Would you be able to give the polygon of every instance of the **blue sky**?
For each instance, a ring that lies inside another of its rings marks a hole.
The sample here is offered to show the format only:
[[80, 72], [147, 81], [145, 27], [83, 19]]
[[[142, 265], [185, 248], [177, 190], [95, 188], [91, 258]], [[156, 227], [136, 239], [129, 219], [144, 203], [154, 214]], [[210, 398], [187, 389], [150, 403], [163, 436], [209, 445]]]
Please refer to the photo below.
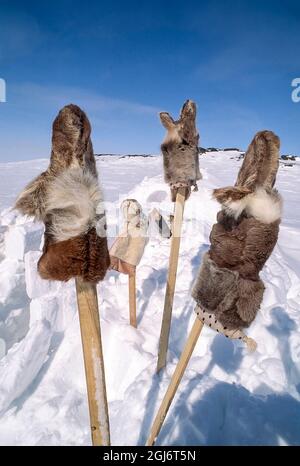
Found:
[[177, 115], [183, 102], [188, 98], [195, 100], [198, 106], [198, 125], [202, 146], [237, 146], [245, 149], [255, 132], [262, 129], [273, 129], [282, 139], [282, 153], [300, 153], [299, 127], [300, 123], [300, 104], [291, 101], [292, 80], [300, 76], [300, 5], [298, 1], [200, 1], [187, 0], [183, 1], [85, 1], [70, 0], [32, 1], [0, 1], [0, 77], [7, 81], [7, 103], [0, 103], [0, 160], [4, 161], [48, 157], [50, 150], [51, 123], [60, 107], [71, 102], [76, 103], [85, 109], [92, 123], [95, 152], [138, 153], [158, 153], [164, 131], [157, 116], [158, 111], [165, 110]]

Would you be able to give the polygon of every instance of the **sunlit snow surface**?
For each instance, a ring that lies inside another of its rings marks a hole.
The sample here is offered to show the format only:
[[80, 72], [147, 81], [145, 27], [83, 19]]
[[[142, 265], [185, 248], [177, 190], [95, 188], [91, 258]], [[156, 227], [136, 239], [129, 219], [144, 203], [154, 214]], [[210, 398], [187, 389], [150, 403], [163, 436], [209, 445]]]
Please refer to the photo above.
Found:
[[[261, 275], [267, 287], [261, 311], [247, 333], [258, 342], [258, 351], [249, 355], [241, 343], [228, 340], [207, 328], [202, 333], [157, 442], [162, 445], [300, 445], [300, 223], [300, 165], [297, 161], [292, 167], [280, 165], [277, 186], [284, 199], [284, 212], [278, 244]], [[46, 282], [37, 276], [36, 266], [42, 244], [42, 226], [9, 210], [17, 194], [27, 182], [47, 167], [47, 160], [0, 164], [0, 445], [90, 445], [89, 419], [80, 336], [73, 280], [66, 284]], [[158, 408], [194, 319], [194, 302], [189, 295], [203, 254], [207, 249], [210, 230], [219, 207], [211, 198], [211, 188], [232, 185], [241, 163], [235, 152], [205, 154], [200, 160], [203, 179], [199, 184], [199, 191], [192, 194], [186, 205], [170, 340], [168, 363], [165, 372], [157, 376], [155, 371], [164, 297], [170, 242], [153, 233], [137, 272], [138, 330], [129, 326], [127, 277], [111, 271], [98, 287], [99, 303], [104, 348], [112, 443], [116, 445], [141, 445], [145, 443], [154, 416]], [[167, 216], [173, 211], [168, 189], [163, 180], [161, 157], [99, 157], [97, 166], [107, 205], [107, 216], [110, 237], [114, 235], [120, 202], [126, 197], [135, 198], [142, 204], [146, 212], [159, 205]]]

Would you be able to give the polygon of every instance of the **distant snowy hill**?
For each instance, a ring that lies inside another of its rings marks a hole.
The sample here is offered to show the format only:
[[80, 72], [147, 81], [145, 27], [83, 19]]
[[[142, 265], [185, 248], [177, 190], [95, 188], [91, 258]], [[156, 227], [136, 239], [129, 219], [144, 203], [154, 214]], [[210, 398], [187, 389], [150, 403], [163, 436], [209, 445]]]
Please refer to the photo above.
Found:
[[[207, 328], [203, 331], [158, 440], [159, 445], [300, 445], [300, 208], [300, 164], [298, 160], [290, 166], [280, 165], [277, 186], [284, 199], [284, 211], [278, 244], [261, 275], [267, 287], [261, 311], [247, 333], [258, 342], [258, 350], [250, 355], [241, 343], [229, 340]], [[47, 167], [48, 160], [34, 160], [0, 165], [0, 445], [90, 445], [88, 410], [80, 335], [73, 280], [66, 284], [45, 282], [37, 276], [36, 265], [41, 252], [43, 227], [11, 210], [15, 197], [28, 181]], [[194, 319], [194, 302], [190, 296], [191, 288], [204, 253], [208, 247], [210, 230], [219, 207], [211, 198], [211, 189], [232, 184], [242, 161], [237, 151], [204, 153], [199, 159], [204, 180], [199, 182], [199, 191], [192, 194], [186, 205], [167, 370], [159, 376], [155, 373], [170, 246], [170, 241], [153, 233], [137, 272], [138, 330], [129, 326], [127, 277], [111, 271], [98, 287], [99, 303], [104, 347], [112, 441], [114, 445], [141, 445], [145, 442], [152, 422]], [[120, 202], [127, 197], [136, 198], [148, 212], [154, 207], [160, 207], [167, 216], [173, 211], [168, 188], [163, 180], [161, 157], [118, 157], [100, 156], [96, 161], [106, 201], [109, 235], [114, 236]]]

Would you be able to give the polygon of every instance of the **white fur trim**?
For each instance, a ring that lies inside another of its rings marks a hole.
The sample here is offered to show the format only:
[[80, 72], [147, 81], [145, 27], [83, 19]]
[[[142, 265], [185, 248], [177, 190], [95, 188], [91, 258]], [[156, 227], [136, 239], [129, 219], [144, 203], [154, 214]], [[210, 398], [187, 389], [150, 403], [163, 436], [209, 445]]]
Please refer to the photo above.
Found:
[[268, 224], [280, 219], [282, 211], [282, 200], [280, 195], [275, 191], [269, 193], [265, 190], [259, 187], [255, 192], [244, 197], [239, 201], [229, 201], [225, 203], [226, 211], [237, 219], [244, 210], [248, 215], [252, 216], [259, 221], [263, 223]]
[[51, 226], [50, 231], [57, 242], [66, 240], [79, 235], [86, 233], [92, 226], [96, 226], [96, 221], [97, 215], [102, 209], [100, 208], [103, 203], [103, 197], [96, 177], [89, 172], [85, 172], [80, 168], [70, 168], [58, 176], [50, 183], [47, 191], [46, 208], [46, 215], [51, 214]]

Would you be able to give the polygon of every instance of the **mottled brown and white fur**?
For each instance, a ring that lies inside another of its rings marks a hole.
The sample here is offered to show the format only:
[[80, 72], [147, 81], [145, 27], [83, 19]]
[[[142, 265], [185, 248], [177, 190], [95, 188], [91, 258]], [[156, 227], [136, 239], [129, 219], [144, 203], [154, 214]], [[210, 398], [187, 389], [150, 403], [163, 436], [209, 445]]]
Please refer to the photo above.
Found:
[[67, 176], [69, 170], [76, 169], [90, 173], [97, 181], [97, 174], [93, 152], [92, 143], [90, 137], [91, 129], [89, 121], [83, 111], [75, 105], [71, 104], [62, 109], [53, 122], [52, 141], [52, 148], [49, 167], [25, 187], [16, 200], [15, 208], [28, 215], [33, 216], [38, 220], [44, 221], [46, 216], [46, 204], [49, 203], [49, 187], [59, 175]]
[[109, 263], [109, 259], [105, 229], [105, 216], [102, 193], [99, 185], [92, 145], [90, 137], [91, 127], [88, 118], [82, 110], [72, 103], [61, 110], [53, 123], [52, 148], [49, 167], [26, 187], [18, 197], [15, 207], [24, 214], [30, 215], [45, 223], [45, 244], [43, 254], [38, 265], [39, 271], [43, 278], [62, 280], [66, 280], [74, 276], [81, 276], [90, 281], [97, 281], [103, 278]]
[[163, 125], [167, 130], [166, 136], [161, 146], [163, 156], [165, 181], [170, 185], [171, 190], [172, 200], [175, 201], [177, 191], [179, 187], [186, 187], [186, 197], [190, 196], [191, 187], [197, 188], [197, 180], [201, 179], [199, 167], [199, 162], [198, 147], [199, 135], [196, 126], [196, 104], [190, 100], [187, 100], [182, 108], [179, 120], [175, 121], [168, 113], [164, 112], [160, 113], [160, 118]]
[[257, 134], [250, 145], [239, 173], [236, 185], [232, 187], [221, 188], [214, 190], [214, 196], [222, 206], [222, 210], [218, 213], [217, 222], [213, 227], [210, 236], [211, 248], [204, 258], [192, 294], [198, 305], [204, 310], [215, 316], [226, 328], [231, 329], [247, 327], [254, 320], [263, 298], [264, 286], [259, 274], [275, 247], [278, 237], [282, 206], [281, 197], [273, 187], [275, 182], [278, 167], [279, 149], [279, 138], [270, 131], [264, 131]]

